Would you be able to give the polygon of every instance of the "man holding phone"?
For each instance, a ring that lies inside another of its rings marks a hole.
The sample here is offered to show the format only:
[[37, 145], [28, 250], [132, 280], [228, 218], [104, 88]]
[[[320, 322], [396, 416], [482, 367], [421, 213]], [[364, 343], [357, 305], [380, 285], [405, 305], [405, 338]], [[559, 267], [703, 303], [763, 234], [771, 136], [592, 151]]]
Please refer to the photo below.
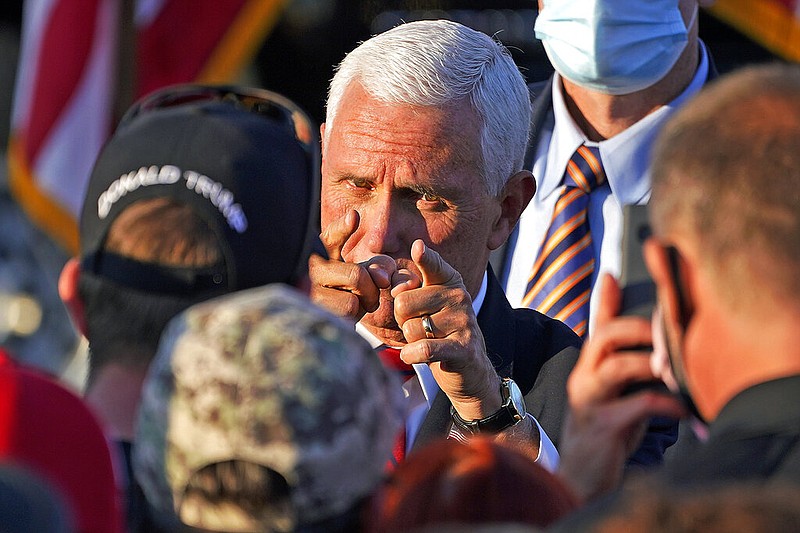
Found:
[[[653, 415], [679, 416], [693, 410], [709, 425], [706, 440], [690, 453], [668, 458], [661, 473], [664, 482], [678, 486], [740, 481], [800, 483], [800, 352], [797, 341], [797, 325], [800, 320], [800, 279], [796, 274], [800, 259], [800, 154], [795, 146], [800, 135], [800, 67], [773, 65], [746, 68], [715, 83], [675, 115], [665, 127], [655, 147], [653, 166], [653, 192], [649, 207], [654, 237], [645, 242], [644, 257], [656, 284], [662, 331], [653, 333], [649, 319], [619, 315], [621, 292], [610, 275], [602, 282], [596, 332], [586, 344], [568, 383], [570, 411], [563, 437], [561, 475], [586, 500], [614, 489], [620, 480], [625, 456], [637, 445], [644, 422]], [[676, 391], [689, 401], [651, 391], [621, 396], [626, 385], [655, 378], [649, 358], [629, 347], [664, 343], [674, 374]]]

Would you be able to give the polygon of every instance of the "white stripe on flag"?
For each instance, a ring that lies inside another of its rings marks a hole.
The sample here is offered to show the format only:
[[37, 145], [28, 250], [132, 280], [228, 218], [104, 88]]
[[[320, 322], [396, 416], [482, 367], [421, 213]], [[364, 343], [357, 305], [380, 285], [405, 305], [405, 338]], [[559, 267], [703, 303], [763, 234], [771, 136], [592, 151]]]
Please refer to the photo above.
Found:
[[[61, 112], [42, 145], [33, 168], [39, 186], [77, 218], [80, 212], [86, 185], [96, 158], [111, 129], [111, 116], [115, 62], [117, 2], [100, 2], [95, 30], [95, 37], [84, 73], [67, 105]], [[67, 180], [72, 186], [65, 187]]]
[[136, 2], [134, 18], [137, 28], [142, 28], [151, 24], [156, 18], [164, 7], [168, 0], [140, 0]]

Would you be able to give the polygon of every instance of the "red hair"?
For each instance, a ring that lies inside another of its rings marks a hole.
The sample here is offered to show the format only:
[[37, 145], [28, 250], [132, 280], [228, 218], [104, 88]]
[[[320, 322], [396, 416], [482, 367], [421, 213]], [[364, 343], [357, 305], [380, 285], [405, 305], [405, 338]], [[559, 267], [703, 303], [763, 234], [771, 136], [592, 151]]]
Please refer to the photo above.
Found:
[[516, 523], [545, 527], [577, 508], [577, 499], [555, 476], [516, 450], [485, 438], [474, 438], [466, 445], [450, 439], [432, 444], [409, 458], [397, 468], [386, 484], [377, 491], [370, 504], [365, 521], [365, 532], [404, 531], [426, 525], [450, 523], [472, 524], [483, 523]]

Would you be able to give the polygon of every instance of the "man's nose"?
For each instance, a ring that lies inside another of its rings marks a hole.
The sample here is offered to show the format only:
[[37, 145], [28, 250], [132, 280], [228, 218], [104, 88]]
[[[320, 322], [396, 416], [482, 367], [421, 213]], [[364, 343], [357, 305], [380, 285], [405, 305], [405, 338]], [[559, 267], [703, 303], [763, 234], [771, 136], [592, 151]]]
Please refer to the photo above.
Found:
[[[388, 192], [375, 198], [360, 214], [362, 218], [361, 225], [364, 229], [363, 241], [372, 254], [384, 254], [396, 257], [402, 255], [405, 236], [409, 230], [409, 224], [414, 224], [404, 214], [397, 197]], [[406, 255], [411, 252], [405, 251]]]

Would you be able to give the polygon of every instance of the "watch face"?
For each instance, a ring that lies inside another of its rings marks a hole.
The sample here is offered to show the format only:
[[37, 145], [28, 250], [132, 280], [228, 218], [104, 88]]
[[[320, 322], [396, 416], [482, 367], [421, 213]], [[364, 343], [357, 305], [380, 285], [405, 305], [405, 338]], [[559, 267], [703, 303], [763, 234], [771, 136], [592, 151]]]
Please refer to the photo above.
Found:
[[520, 418], [524, 417], [526, 414], [526, 408], [523, 396], [517, 384], [512, 380], [508, 380], [508, 386], [509, 396], [512, 404], [515, 410], [518, 414]]

